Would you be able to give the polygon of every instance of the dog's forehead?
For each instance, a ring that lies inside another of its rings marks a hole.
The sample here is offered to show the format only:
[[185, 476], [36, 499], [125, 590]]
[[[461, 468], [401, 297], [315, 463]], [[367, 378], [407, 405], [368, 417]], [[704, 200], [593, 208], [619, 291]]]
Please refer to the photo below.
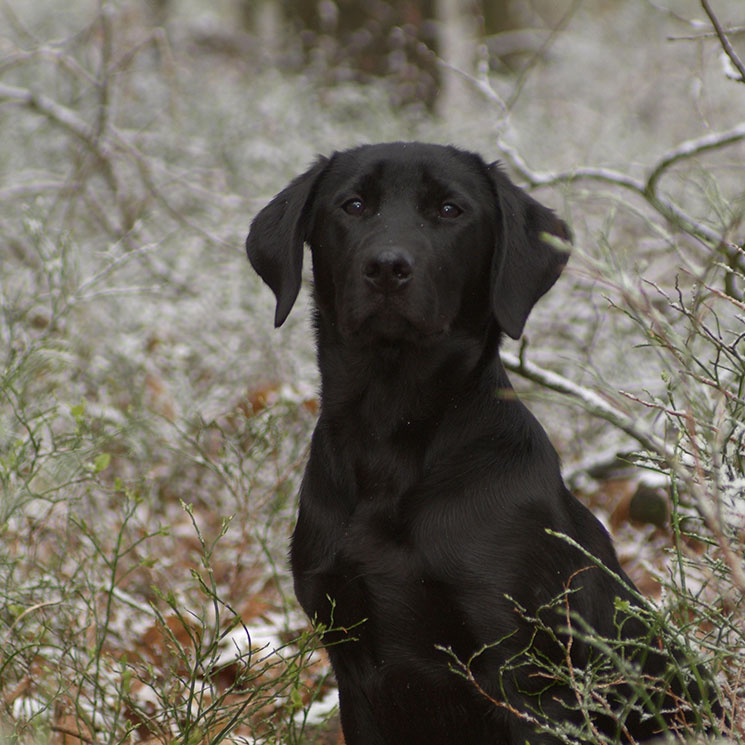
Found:
[[489, 184], [486, 167], [482, 159], [476, 154], [447, 146], [416, 143], [387, 143], [378, 145], [368, 145], [345, 151], [335, 153], [331, 160], [327, 178], [328, 184], [331, 188], [396, 191], [426, 187], [455, 188], [472, 192], [487, 189]]

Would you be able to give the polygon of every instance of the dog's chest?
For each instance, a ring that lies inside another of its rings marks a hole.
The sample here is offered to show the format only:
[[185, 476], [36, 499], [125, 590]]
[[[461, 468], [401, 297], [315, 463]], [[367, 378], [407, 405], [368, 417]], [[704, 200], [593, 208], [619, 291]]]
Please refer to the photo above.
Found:
[[[377, 648], [379, 639], [405, 641], [409, 646], [424, 643], [429, 654], [436, 643], [445, 643], [462, 633], [462, 626], [454, 601], [455, 595], [445, 575], [458, 576], [462, 588], [468, 583], [468, 576], [460, 567], [441, 562], [436, 571], [426, 548], [432, 541], [420, 542], [416, 527], [396, 504], [382, 499], [377, 502], [371, 499], [358, 504], [354, 512], [336, 537], [332, 554], [305, 576], [301, 593], [306, 611], [322, 619], [330, 626], [356, 629], [355, 635]], [[443, 628], [446, 621], [448, 626], [455, 624], [460, 631]], [[375, 656], [382, 653], [376, 648]]]
[[[376, 437], [361, 418], [346, 417], [341, 428], [322, 426], [314, 439], [308, 471], [302, 492], [300, 516], [293, 541], [293, 564], [296, 592], [306, 612], [329, 626], [359, 629], [360, 648], [375, 648], [375, 658], [388, 657], [377, 650], [380, 639], [404, 643], [409, 650], [422, 644], [422, 654], [431, 654], [435, 644], [448, 644], [462, 636], [462, 619], [458, 610], [460, 593], [478, 582], [463, 561], [461, 521], [442, 511], [443, 502], [458, 501], [457, 488], [447, 488], [442, 496], [442, 471], [452, 472], [458, 465], [445, 457], [428, 461], [424, 455], [432, 442], [433, 430], [406, 420], [389, 430], [386, 437]], [[360, 424], [356, 430], [349, 429], [353, 420]]]
[[341, 608], [359, 608], [375, 605], [391, 595], [409, 594], [406, 589], [415, 588], [423, 574], [422, 558], [411, 536], [409, 528], [402, 519], [395, 501], [371, 496], [360, 501], [353, 512], [337, 534], [332, 556], [326, 561], [320, 573], [321, 583]]
[[351, 528], [368, 527], [380, 537], [394, 537], [400, 532], [398, 524], [401, 520], [401, 509], [408, 493], [416, 490], [427, 477], [423, 454], [431, 437], [431, 432], [423, 433], [412, 421], [401, 419], [393, 430], [380, 435], [370, 427], [365, 427], [364, 418], [355, 419], [358, 428], [364, 428], [362, 433], [350, 426], [343, 437], [337, 438], [337, 448], [343, 447], [348, 471], [346, 481], [352, 485], [353, 514], [349, 517]]

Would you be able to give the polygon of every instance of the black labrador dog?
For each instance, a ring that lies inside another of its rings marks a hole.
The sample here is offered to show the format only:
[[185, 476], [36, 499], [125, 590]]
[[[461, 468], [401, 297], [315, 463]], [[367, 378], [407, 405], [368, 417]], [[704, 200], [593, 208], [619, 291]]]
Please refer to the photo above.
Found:
[[[502, 332], [518, 339], [533, 305], [556, 282], [569, 256], [560, 243], [569, 239], [568, 227], [550, 211], [510, 182], [497, 164], [487, 165], [478, 155], [451, 147], [418, 143], [367, 145], [322, 158], [275, 197], [254, 219], [246, 245], [251, 264], [276, 295], [275, 326], [284, 323], [299, 293], [305, 242], [312, 251], [321, 409], [300, 494], [299, 516], [292, 540], [291, 561], [297, 597], [308, 615], [328, 627], [325, 640], [339, 687], [342, 728], [347, 745], [483, 745], [557, 742], [550, 730], [560, 721], [613, 737], [646, 739], [678, 714], [663, 654], [655, 651], [633, 609], [636, 595], [601, 524], [564, 486], [556, 453], [542, 427], [513, 393], [497, 352]], [[641, 697], [615, 674], [612, 692], [605, 690], [590, 722], [578, 709], [579, 674], [614, 656], [662, 683]], [[608, 641], [603, 652], [588, 640], [589, 630]], [[612, 645], [619, 639], [643, 639], [626, 650]]]

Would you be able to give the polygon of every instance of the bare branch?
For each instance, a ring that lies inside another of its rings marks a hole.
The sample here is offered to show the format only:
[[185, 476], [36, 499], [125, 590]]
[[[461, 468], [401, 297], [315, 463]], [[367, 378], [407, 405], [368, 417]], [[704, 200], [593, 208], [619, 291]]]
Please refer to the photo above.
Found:
[[81, 187], [80, 182], [74, 182], [70, 183], [58, 180], [47, 179], [42, 181], [15, 184], [4, 188], [0, 189], [0, 202], [9, 201], [31, 197], [46, 193], [53, 194], [62, 194], [66, 195], [73, 194], [79, 191]]
[[4, 100], [23, 105], [45, 116], [72, 135], [86, 146], [99, 160], [102, 165], [105, 175], [113, 192], [118, 195], [121, 191], [118, 177], [113, 164], [114, 147], [110, 140], [102, 135], [97, 137], [87, 122], [70, 109], [56, 102], [43, 94], [39, 94], [27, 89], [0, 84], [0, 102]]
[[722, 47], [740, 76], [739, 82], [745, 83], [745, 66], [733, 48], [725, 31], [711, 7], [708, 0], [701, 0], [701, 4], [703, 8], [710, 20]]
[[518, 356], [501, 351], [500, 356], [506, 369], [538, 384], [543, 387], [579, 400], [584, 409], [589, 413], [611, 423], [641, 444], [644, 448], [661, 456], [671, 464], [674, 460], [674, 455], [665, 442], [652, 434], [637, 427], [634, 419], [608, 402], [596, 393], [579, 385], [559, 374], [545, 369]]
[[109, 120], [111, 92], [110, 87], [111, 76], [110, 75], [111, 61], [113, 53], [113, 28], [112, 9], [109, 4], [105, 3], [100, 6], [99, 17], [102, 36], [100, 66], [97, 78], [97, 87], [99, 95], [99, 102], [96, 129], [96, 136], [101, 137], [107, 132]]
[[[677, 162], [745, 140], [745, 123], [726, 131], [707, 135], [696, 139], [685, 141], [664, 155], [652, 166], [646, 179], [640, 180], [623, 173], [609, 169], [586, 167], [558, 173], [534, 172], [518, 152], [498, 136], [497, 145], [505, 159], [516, 173], [532, 187], [552, 186], [583, 181], [598, 181], [621, 187], [634, 193], [643, 199], [659, 214], [669, 222], [702, 241], [713, 246], [728, 245], [727, 236], [709, 227], [685, 212], [681, 207], [659, 195], [657, 188], [658, 182], [667, 170]], [[436, 60], [440, 67], [461, 76], [490, 102], [498, 107], [501, 119], [506, 119], [519, 93], [521, 83], [507, 102], [496, 92], [485, 76], [478, 77], [451, 65], [435, 55]], [[571, 16], [575, 8], [573, 4], [562, 24]]]
[[[715, 31], [684, 35], [674, 35], [666, 37], [668, 41], [698, 41], [700, 40], [717, 38], [717, 33]], [[745, 26], [736, 26], [728, 29], [728, 37], [745, 33]]]
[[37, 94], [28, 89], [0, 84], [0, 101], [5, 100], [24, 105], [48, 117], [84, 143], [100, 157], [105, 160], [110, 156], [110, 150], [104, 142], [95, 140], [90, 126], [73, 111], [59, 104], [42, 94]]
[[5, 18], [8, 28], [12, 29], [15, 34], [20, 38], [34, 46], [39, 46], [40, 42], [38, 38], [32, 34], [25, 24], [23, 24], [15, 12], [6, 1], [0, 5], [0, 10]]
[[51, 47], [46, 46], [25, 51], [18, 51], [4, 57], [0, 62], [0, 74], [28, 63], [36, 59], [47, 60], [58, 66], [76, 78], [93, 87], [97, 85], [96, 79], [76, 60], [71, 56]]
[[68, 736], [69, 736], [80, 741], [86, 745], [94, 745], [94, 740], [85, 736], [78, 730], [75, 730], [55, 725], [50, 726], [50, 731], [63, 735], [63, 740]]
[[580, 5], [580, 0], [574, 0], [555, 26], [550, 32], [528, 63], [521, 71], [513, 87], [513, 90], [506, 104], [508, 110], [512, 110], [520, 96], [523, 90], [528, 78], [536, 66], [545, 56], [558, 37], [566, 28], [569, 23], [576, 13]]
[[665, 171], [674, 164], [682, 160], [693, 157], [708, 151], [718, 149], [745, 139], [745, 124], [741, 124], [731, 129], [723, 132], [706, 135], [696, 139], [685, 141], [669, 152], [662, 156], [650, 173], [646, 182], [645, 190], [651, 193], [655, 192], [657, 183]]
[[542, 187], [582, 181], [597, 181], [621, 187], [636, 194], [645, 200], [663, 217], [692, 235], [711, 244], [720, 245], [727, 242], [725, 236], [696, 220], [675, 204], [661, 197], [655, 190], [660, 178], [669, 167], [678, 161], [745, 140], [745, 123], [732, 129], [684, 142], [661, 157], [659, 161], [652, 167], [646, 180], [636, 179], [626, 174], [610, 169], [587, 167], [557, 173], [533, 172], [516, 150], [503, 142], [498, 143], [501, 152], [515, 172], [532, 187]]
[[436, 63], [440, 69], [457, 74], [466, 80], [491, 103], [495, 104], [499, 108], [502, 115], [507, 114], [507, 107], [504, 101], [489, 83], [487, 79], [481, 77], [477, 77], [457, 67], [450, 64], [432, 52]]

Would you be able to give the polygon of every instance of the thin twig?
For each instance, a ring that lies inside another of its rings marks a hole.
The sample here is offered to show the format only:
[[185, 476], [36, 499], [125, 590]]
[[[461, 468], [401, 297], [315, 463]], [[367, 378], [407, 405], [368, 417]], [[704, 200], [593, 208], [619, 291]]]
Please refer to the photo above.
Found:
[[101, 6], [99, 12], [99, 21], [101, 29], [101, 55], [96, 86], [98, 90], [99, 100], [96, 128], [96, 139], [104, 136], [107, 132], [109, 123], [111, 95], [111, 61], [113, 54], [113, 28], [112, 7], [104, 1]]
[[[666, 37], [668, 41], [676, 42], [677, 41], [696, 41], [717, 38], [717, 33], [713, 31], [686, 35], [674, 35]], [[736, 26], [728, 29], [728, 37], [745, 33], [745, 26]]]
[[539, 48], [532, 56], [530, 60], [520, 72], [518, 76], [512, 91], [506, 103], [507, 110], [511, 111], [517, 102], [531, 73], [538, 63], [545, 58], [548, 51], [558, 37], [565, 29], [576, 13], [581, 3], [581, 0], [574, 0], [574, 1], [552, 29]]
[[721, 25], [716, 15], [709, 4], [708, 0], [701, 0], [701, 4], [703, 8], [710, 20], [723, 49], [738, 72], [740, 76], [740, 82], [745, 83], [745, 66], [733, 48], [724, 29]]
[[7, 638], [11, 638], [15, 628], [25, 616], [38, 610], [47, 607], [61, 604], [62, 600], [50, 601], [40, 602], [25, 609], [18, 615], [10, 626], [6, 635]]
[[[572, 657], [572, 649], [574, 641], [574, 634], [571, 609], [570, 605], [571, 585], [575, 577], [593, 567], [586, 566], [574, 571], [564, 583], [564, 595], [565, 617], [568, 633], [568, 638], [565, 647], [565, 664], [571, 680], [571, 687], [580, 710], [586, 723], [598, 741], [602, 741], [602, 737], [591, 717], [586, 706], [583, 706], [582, 687], [577, 680], [574, 663]], [[608, 704], [600, 697], [603, 703]]]
[[50, 725], [50, 731], [63, 735], [63, 743], [67, 735], [78, 740], [86, 745], [94, 745], [94, 740], [78, 731], [56, 725]]

